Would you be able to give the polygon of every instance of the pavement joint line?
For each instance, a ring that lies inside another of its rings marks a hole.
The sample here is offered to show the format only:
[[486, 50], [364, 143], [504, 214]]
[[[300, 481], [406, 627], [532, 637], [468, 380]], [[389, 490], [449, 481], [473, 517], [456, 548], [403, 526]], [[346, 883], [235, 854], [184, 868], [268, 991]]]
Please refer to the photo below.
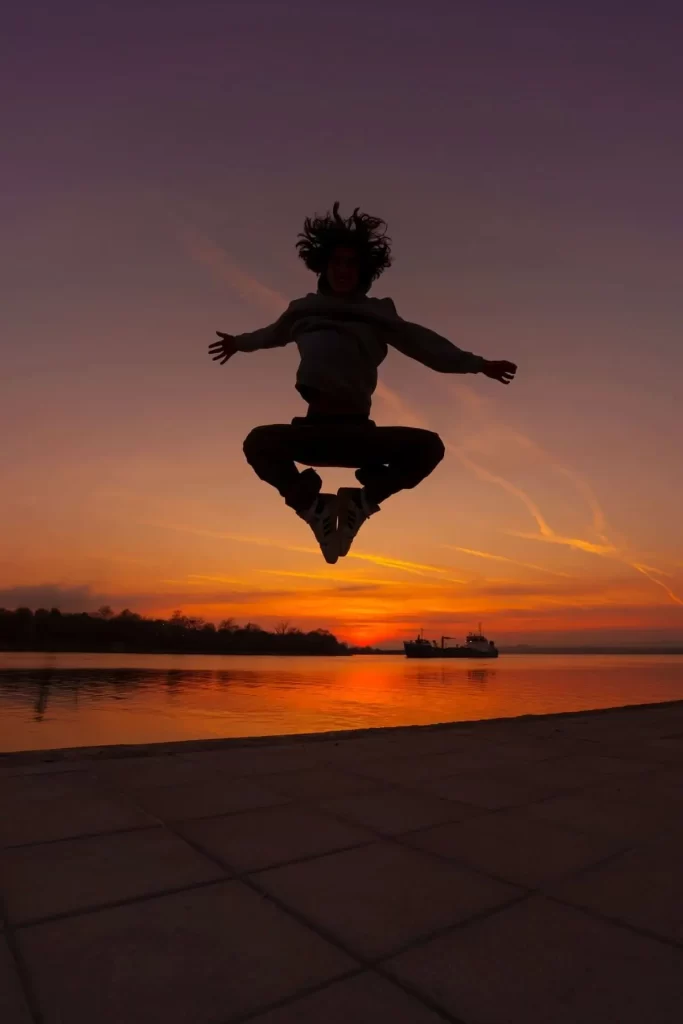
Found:
[[[254, 883], [253, 872], [244, 874], [234, 879], [244, 885], [261, 897], [267, 900], [287, 915], [295, 919], [298, 923], [306, 928], [315, 932], [318, 936], [339, 949], [358, 963], [368, 966], [367, 962], [362, 959], [358, 954], [354, 953], [338, 938], [310, 921], [305, 915], [289, 907], [266, 890]], [[206, 855], [204, 850], [196, 843], [176, 832], [197, 851]], [[222, 866], [220, 858], [216, 854], [211, 854], [211, 859]]]
[[[207, 847], [202, 846], [201, 840], [193, 840], [190, 844], [199, 852], [224, 865], [226, 869], [232, 872], [232, 877], [239, 880], [254, 874], [301, 864], [309, 863], [326, 856], [363, 848], [377, 844], [377, 837], [373, 836], [372, 838], [355, 843], [332, 848], [320, 853], [308, 854], [262, 867], [241, 869], [230, 864], [228, 860], [210, 852]], [[187, 843], [188, 838], [183, 837]]]
[[152, 900], [208, 887], [236, 880], [236, 879], [225, 874], [223, 877], [215, 878], [141, 894], [128, 898], [108, 901], [101, 903], [78, 908], [20, 922], [13, 923], [7, 918], [7, 924], [17, 932], [64, 920], [89, 916], [104, 911], [148, 902]]
[[378, 962], [373, 969], [378, 976], [403, 990], [406, 994], [422, 1002], [424, 1006], [451, 1024], [471, 1024], [462, 1018], [456, 1016], [447, 1011], [417, 986], [394, 975], [386, 969], [383, 962]]
[[[464, 819], [456, 817], [411, 829], [407, 829], [398, 833], [382, 831], [378, 826], [372, 825], [351, 816], [347, 816], [342, 812], [336, 809], [328, 809], [325, 798], [317, 798], [317, 802], [311, 806], [323, 813], [335, 818], [343, 824], [349, 824], [368, 829], [381, 838], [391, 838], [396, 836], [423, 832], [440, 825], [453, 824], [458, 823]], [[488, 816], [488, 814], [499, 813], [498, 809], [494, 811], [467, 804], [475, 813], [470, 817], [475, 818]], [[401, 786], [393, 787], [396, 792], [406, 793], [410, 796], [415, 795], [413, 791]], [[365, 792], [356, 794], [348, 794], [349, 798], [356, 796], [364, 796]], [[456, 801], [448, 801], [443, 797], [446, 803], [456, 803]], [[457, 801], [462, 807], [464, 802]]]
[[536, 894], [530, 891], [524, 891], [514, 896], [493, 906], [475, 912], [456, 922], [442, 926], [407, 942], [388, 953], [375, 957], [367, 962], [374, 970], [389, 960], [429, 944], [434, 941], [484, 920], [497, 914], [505, 912], [515, 906], [533, 898]]
[[220, 1024], [245, 1024], [267, 1013], [286, 1007], [295, 1003], [299, 1000], [318, 993], [338, 983], [347, 981], [366, 973], [363, 968], [359, 967], [343, 974], [316, 984], [309, 986], [281, 999], [263, 1006], [255, 1010], [248, 1011], [247, 1013], [222, 1019]]
[[241, 880], [260, 895], [268, 899], [285, 912], [296, 918], [300, 923], [313, 930], [321, 937], [337, 946], [367, 968], [374, 969], [381, 962], [422, 946], [452, 931], [503, 910], [529, 898], [532, 894], [524, 892], [491, 908], [476, 912], [459, 921], [426, 932], [387, 953], [374, 956], [368, 956], [354, 950], [331, 932], [310, 919], [302, 912], [293, 908], [256, 882], [254, 877], [260, 873], [244, 876]]
[[5, 844], [0, 844], [0, 854], [6, 850], [17, 850], [39, 846], [50, 846], [67, 841], [111, 836], [134, 833], [159, 826], [160, 819], [151, 818], [150, 823], [118, 829], [109, 829], [105, 831], [87, 832], [35, 841]]
[[647, 843], [647, 839], [645, 842], [636, 842], [629, 845], [622, 846], [611, 853], [560, 876], [548, 880], [541, 885], [537, 890], [545, 895], [549, 895], [548, 891], [548, 887], [568, 880], [571, 878], [580, 877], [587, 874], [596, 869], [601, 868], [640, 848]]
[[[374, 833], [375, 838], [367, 843], [358, 844], [350, 849], [366, 845], [371, 845], [379, 840], [397, 845], [412, 852], [447, 863], [453, 864], [472, 873], [506, 885], [512, 885], [520, 889], [533, 893], [535, 889], [518, 882], [514, 882], [507, 878], [490, 873], [480, 868], [474, 867], [471, 863], [449, 855], [426, 849], [413, 847], [409, 842], [403, 841], [404, 837], [424, 832], [441, 825], [460, 824], [462, 819], [451, 819], [447, 821], [399, 833], [384, 833], [371, 826], [358, 822], [354, 819], [338, 816], [335, 812], [335, 816], [342, 824], [352, 824], [367, 828]], [[319, 854], [312, 857], [304, 858], [308, 860], [316, 859], [327, 854]], [[490, 815], [485, 812], [475, 818], [487, 817]], [[502, 811], [496, 810], [488, 813], [497, 814]], [[298, 859], [288, 863], [299, 863]], [[258, 873], [269, 869], [258, 869]], [[287, 866], [279, 864], [275, 867]], [[331, 853], [340, 851], [328, 851]]]
[[284, 863], [279, 863], [271, 867], [247, 870], [235, 876], [241, 879], [245, 877], [257, 876], [268, 871], [303, 863], [307, 863], [334, 854], [376, 845], [382, 842], [389, 843], [430, 859], [434, 859], [461, 867], [473, 874], [482, 876], [489, 880], [500, 882], [508, 886], [512, 886], [532, 894], [535, 890], [527, 886], [512, 882], [497, 876], [491, 875], [464, 862], [454, 861], [448, 857], [429, 850], [417, 849], [399, 841], [399, 837], [378, 835], [371, 840], [338, 850], [331, 850], [324, 853], [300, 858]]
[[[548, 795], [534, 799], [527, 798], [518, 803], [507, 804], [501, 807], [487, 807], [482, 805], [470, 804], [469, 806], [478, 807], [484, 812], [496, 812], [506, 810], [515, 810], [538, 803], [579, 792], [586, 788], [585, 783], [571, 789], [559, 789]], [[450, 779], [474, 779], [500, 783], [506, 781], [499, 777], [487, 775], [483, 773], [463, 773], [454, 775], [444, 776], [432, 781], [440, 781]], [[423, 796], [427, 793], [436, 796], [427, 786], [424, 790], [414, 783], [409, 783], [405, 786], [414, 795], [419, 795]], [[439, 795], [442, 800], [458, 803], [468, 803], [465, 801], [461, 801], [454, 797]]]
[[248, 1015], [229, 1019], [220, 1024], [245, 1024], [269, 1012], [292, 1005], [304, 997], [322, 992], [340, 982], [349, 980], [366, 974], [376, 975], [391, 984], [416, 1000], [448, 1024], [467, 1024], [463, 1020], [450, 1014], [419, 990], [415, 989], [376, 966], [369, 969], [361, 968], [343, 976], [332, 979], [328, 979], [324, 982], [269, 1005], [256, 1011], [250, 1011]]
[[153, 819], [149, 825], [99, 833], [82, 833], [75, 835], [68, 835], [53, 839], [9, 845], [0, 846], [0, 859], [7, 851], [17, 851], [45, 846], [53, 847], [65, 843], [85, 841], [100, 838], [104, 839], [117, 836], [144, 832], [161, 831], [164, 826], [160, 820]]
[[[293, 908], [256, 882], [258, 875], [272, 869], [264, 869], [257, 871], [246, 872], [232, 879], [244, 884], [257, 894], [275, 905], [279, 910], [292, 917], [305, 927], [315, 932], [318, 936], [336, 947], [366, 968], [371, 969], [385, 957], [367, 957], [352, 949], [334, 934], [310, 919], [303, 913]], [[464, 921], [426, 934], [391, 953], [392, 957], [410, 948], [421, 945], [439, 935], [481, 916], [488, 916], [489, 910], [470, 916]], [[524, 892], [494, 909], [499, 909], [528, 898], [529, 893]], [[176, 832], [200, 853], [205, 853], [202, 847]], [[223, 867], [223, 863], [214, 853], [210, 858]], [[306, 858], [306, 862], [328, 855], [321, 854], [316, 857]], [[370, 842], [361, 846], [374, 845]]]
[[451, 864], [475, 875], [521, 890], [522, 895], [532, 895], [536, 892], [536, 888], [487, 871], [463, 859], [434, 851], [413, 847], [409, 843], [401, 842], [401, 836], [393, 836], [393, 841], [404, 848], [433, 857], [440, 861]]
[[665, 936], [658, 932], [639, 925], [632, 924], [622, 918], [610, 915], [590, 907], [580, 904], [550, 893], [543, 893], [544, 897], [553, 902], [580, 912], [587, 916], [618, 927], [621, 929], [655, 941], [664, 946], [675, 949], [682, 954], [681, 968], [683, 971], [683, 940], [678, 940]]

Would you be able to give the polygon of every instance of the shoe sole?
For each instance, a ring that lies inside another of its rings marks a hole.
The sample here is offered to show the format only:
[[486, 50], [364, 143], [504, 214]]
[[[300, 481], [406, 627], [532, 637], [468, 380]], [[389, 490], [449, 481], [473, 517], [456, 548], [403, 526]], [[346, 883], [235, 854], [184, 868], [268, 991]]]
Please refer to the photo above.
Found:
[[340, 556], [339, 545], [338, 525], [339, 515], [339, 499], [335, 495], [335, 501], [330, 503], [335, 523], [335, 528], [332, 534], [327, 541], [318, 541], [322, 553], [325, 560], [328, 564], [336, 564]]
[[[353, 499], [352, 496], [358, 493], [358, 489], [354, 488], [340, 488], [337, 495], [338, 501], [337, 523], [345, 520], [346, 512]], [[349, 538], [344, 530], [338, 525], [337, 530], [338, 539], [339, 557], [345, 557], [348, 553], [354, 541], [358, 534], [358, 531]]]

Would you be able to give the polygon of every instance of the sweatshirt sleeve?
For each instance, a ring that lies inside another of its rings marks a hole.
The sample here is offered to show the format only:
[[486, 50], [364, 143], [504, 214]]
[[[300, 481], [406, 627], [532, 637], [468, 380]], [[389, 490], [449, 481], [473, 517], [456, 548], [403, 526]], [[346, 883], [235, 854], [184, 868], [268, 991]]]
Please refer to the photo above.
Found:
[[406, 321], [396, 315], [396, 320], [392, 320], [390, 328], [386, 334], [386, 341], [399, 351], [436, 371], [446, 373], [479, 373], [485, 364], [485, 359], [470, 352], [461, 350], [448, 340], [437, 333], [420, 325]]
[[238, 351], [249, 352], [283, 346], [291, 342], [292, 306], [291, 303], [287, 310], [273, 323], [263, 328], [250, 332], [235, 335], [234, 340]]

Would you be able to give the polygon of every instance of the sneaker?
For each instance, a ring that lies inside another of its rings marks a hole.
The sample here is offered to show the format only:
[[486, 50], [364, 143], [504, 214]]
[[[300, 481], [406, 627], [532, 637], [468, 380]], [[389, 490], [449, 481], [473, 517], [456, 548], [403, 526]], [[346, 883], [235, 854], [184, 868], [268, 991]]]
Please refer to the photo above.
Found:
[[339, 503], [337, 495], [321, 493], [307, 512], [300, 515], [311, 527], [325, 559], [330, 565], [337, 562], [339, 555], [337, 525], [338, 509]]
[[347, 555], [354, 539], [363, 523], [373, 514], [379, 510], [379, 506], [370, 504], [367, 500], [364, 489], [356, 488], [340, 488], [338, 492], [339, 505], [338, 510], [338, 549], [340, 558]]

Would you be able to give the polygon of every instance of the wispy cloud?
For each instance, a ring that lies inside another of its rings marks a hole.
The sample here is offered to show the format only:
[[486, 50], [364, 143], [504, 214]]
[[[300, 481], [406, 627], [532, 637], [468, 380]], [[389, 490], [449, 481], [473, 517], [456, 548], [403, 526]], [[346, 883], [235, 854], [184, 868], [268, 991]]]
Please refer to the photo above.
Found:
[[[150, 522], [143, 524], [158, 529], [166, 529], [203, 537], [278, 549], [289, 552], [309, 554], [319, 557], [321, 552], [318, 548], [279, 543], [268, 538], [214, 531], [175, 523]], [[350, 552], [346, 558], [369, 562], [376, 565], [416, 575], [443, 574], [448, 573], [448, 569], [426, 564], [412, 562], [375, 554], [356, 552]], [[464, 583], [468, 581], [451, 579], [451, 582]]]
[[580, 538], [563, 536], [554, 532], [536, 534], [513, 530], [507, 530], [508, 535], [518, 537], [522, 539], [536, 541], [564, 546], [592, 554], [611, 557], [618, 557], [618, 549], [610, 543], [598, 543]]
[[375, 394], [375, 398], [377, 399], [400, 420], [401, 425], [410, 426], [425, 429], [429, 429], [423, 418], [417, 414], [405, 400], [383, 382], [379, 380]]
[[554, 570], [532, 563], [523, 562], [509, 557], [498, 554], [462, 547], [445, 544], [442, 546], [448, 549], [483, 559], [488, 560], [505, 563], [542, 572], [559, 577], [572, 578], [571, 574], [560, 571]]
[[278, 576], [292, 577], [313, 580], [326, 580], [334, 581], [340, 584], [368, 584], [386, 586], [400, 586], [402, 581], [386, 579], [375, 579], [363, 577], [355, 577], [343, 576], [338, 573], [310, 573], [286, 570], [268, 569], [258, 569], [259, 573]]
[[[428, 564], [416, 563], [397, 559], [386, 556], [370, 554], [358, 552], [351, 552], [346, 557], [359, 560], [367, 561], [377, 565], [402, 571], [418, 575], [443, 574], [449, 571], [447, 569]], [[456, 580], [453, 582], [463, 583], [468, 582], [464, 580]]]
[[477, 409], [480, 418], [497, 436], [500, 447], [508, 448], [510, 443], [546, 462], [552, 470], [570, 481], [589, 509], [596, 540], [578, 536], [567, 536], [556, 532], [549, 524], [536, 502], [520, 487], [506, 478], [487, 469], [472, 457], [472, 449], [477, 449], [476, 435], [467, 442], [449, 445], [461, 462], [479, 477], [497, 485], [522, 502], [536, 523], [538, 533], [507, 531], [511, 535], [525, 539], [563, 546], [618, 561], [638, 572], [663, 589], [674, 603], [683, 604], [678, 595], [658, 577], [668, 575], [665, 571], [646, 566], [636, 559], [622, 546], [609, 539], [606, 517], [594, 492], [586, 480], [575, 470], [563, 465], [535, 441], [491, 415], [490, 406], [473, 393], [465, 383], [456, 386], [459, 397]]
[[683, 606], [683, 600], [659, 577], [662, 575], [669, 575], [660, 572], [659, 570], [654, 570], [642, 564], [636, 563], [630, 563], [637, 571], [641, 573], [652, 582], [661, 587], [673, 602]]
[[244, 581], [219, 575], [188, 574], [188, 582], [200, 584], [207, 582], [215, 582], [224, 584], [239, 585], [245, 585]]
[[216, 279], [225, 283], [242, 297], [258, 305], [272, 315], [278, 316], [287, 306], [288, 300], [279, 292], [265, 285], [252, 275], [248, 274], [232, 260], [226, 251], [206, 234], [194, 226], [176, 216], [174, 220], [178, 236], [185, 246], [191, 258], [208, 269]]

